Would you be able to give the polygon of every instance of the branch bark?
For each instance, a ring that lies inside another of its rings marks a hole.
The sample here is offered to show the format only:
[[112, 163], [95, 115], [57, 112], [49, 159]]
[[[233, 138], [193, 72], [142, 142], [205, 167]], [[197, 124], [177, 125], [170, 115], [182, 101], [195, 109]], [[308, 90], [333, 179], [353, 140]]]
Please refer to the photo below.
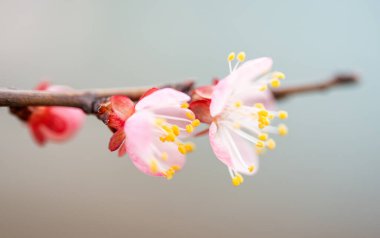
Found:
[[[0, 89], [0, 106], [5, 107], [10, 107], [12, 112], [21, 118], [28, 116], [20, 109], [32, 106], [61, 106], [81, 108], [85, 112], [89, 114], [96, 114], [98, 109], [99, 102], [113, 95], [123, 95], [127, 96], [133, 100], [138, 100], [144, 92], [148, 90], [151, 87], [139, 87], [137, 88], [98, 89], [84, 90], [74, 90], [62, 93], [42, 91], [32, 90]], [[281, 100], [285, 98], [303, 93], [307, 93], [326, 90], [338, 86], [352, 84], [358, 82], [358, 76], [351, 74], [341, 74], [343, 75], [338, 75], [329, 80], [311, 84], [290, 87], [271, 91], [277, 100]], [[163, 85], [160, 88], [170, 87], [189, 94], [193, 88], [194, 82], [190, 80], [179, 83]]]
[[[150, 87], [136, 87], [134, 88], [99, 89], [79, 90], [75, 90], [64, 92], [53, 92], [33, 90], [21, 90], [0, 88], [0, 107], [14, 107], [41, 106], [56, 106], [75, 107], [80, 109], [89, 114], [94, 113], [98, 110], [94, 106], [98, 100], [106, 98], [115, 95], [124, 95], [135, 101], [139, 99]], [[169, 87], [188, 94], [193, 89], [194, 82], [190, 80], [179, 83], [163, 85], [159, 88], [165, 88]]]
[[339, 74], [329, 80], [315, 83], [311, 84], [296, 86], [280, 89], [275, 90], [271, 90], [274, 96], [277, 100], [285, 99], [284, 98], [304, 93], [308, 93], [312, 92], [323, 91], [333, 88], [333, 87], [347, 85], [356, 83], [359, 81], [359, 77], [357, 75], [351, 74]]

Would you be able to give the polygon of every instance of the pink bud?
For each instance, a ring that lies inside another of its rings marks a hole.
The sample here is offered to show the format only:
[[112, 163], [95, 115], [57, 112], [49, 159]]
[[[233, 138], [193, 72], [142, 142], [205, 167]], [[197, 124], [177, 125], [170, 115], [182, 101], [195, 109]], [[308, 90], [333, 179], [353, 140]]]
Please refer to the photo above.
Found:
[[[80, 109], [68, 107], [51, 106], [51, 107], [40, 106], [38, 107], [29, 107], [32, 112], [27, 122], [27, 124], [33, 136], [38, 144], [42, 145], [49, 141], [62, 142], [72, 137], [81, 127], [84, 121], [85, 117], [84, 112]], [[45, 82], [38, 84], [36, 89], [42, 91], [63, 92], [71, 89], [65, 86], [52, 85], [52, 87]]]

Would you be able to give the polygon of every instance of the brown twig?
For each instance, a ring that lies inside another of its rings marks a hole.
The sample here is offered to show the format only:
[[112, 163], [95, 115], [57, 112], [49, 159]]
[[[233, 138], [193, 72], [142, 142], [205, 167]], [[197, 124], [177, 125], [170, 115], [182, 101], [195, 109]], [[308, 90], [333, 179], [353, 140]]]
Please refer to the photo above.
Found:
[[277, 100], [280, 100], [290, 96], [297, 95], [303, 93], [307, 93], [311, 92], [322, 91], [333, 88], [333, 87], [338, 86], [346, 85], [350, 84], [357, 83], [359, 79], [357, 75], [351, 74], [339, 74], [329, 80], [316, 83], [312, 84], [303, 85], [299, 86], [295, 86], [286, 88], [274, 90], [272, 92], [274, 96]]
[[[16, 115], [21, 119], [25, 120], [28, 116], [28, 110], [26, 110], [28, 106], [61, 106], [82, 108], [80, 109], [89, 114], [96, 114], [100, 103], [106, 98], [115, 95], [125, 95], [129, 97], [133, 100], [138, 100], [144, 92], [151, 87], [141, 87], [139, 88], [100, 89], [84, 90], [74, 90], [62, 93], [32, 90], [0, 89], [0, 106], [10, 107], [12, 113]], [[337, 86], [350, 84], [358, 82], [358, 76], [351, 74], [340, 74], [329, 80], [317, 83], [299, 86], [295, 86], [282, 89], [273, 90], [272, 93], [277, 100], [280, 100], [290, 96], [306, 93], [326, 90]], [[170, 87], [189, 94], [195, 83], [190, 80], [181, 83], [164, 85], [160, 88]]]
[[[94, 106], [98, 100], [115, 95], [123, 95], [127, 96], [133, 100], [138, 100], [144, 92], [152, 87], [140, 87], [138, 88], [129, 88], [107, 89], [76, 90], [64, 92], [53, 92], [33, 90], [0, 89], [0, 106], [4, 106], [14, 108], [32, 106], [61, 106], [81, 108], [85, 112], [89, 114], [96, 113], [97, 109]], [[194, 82], [189, 80], [181, 83], [164, 85], [160, 88], [170, 87], [186, 93], [192, 90]]]

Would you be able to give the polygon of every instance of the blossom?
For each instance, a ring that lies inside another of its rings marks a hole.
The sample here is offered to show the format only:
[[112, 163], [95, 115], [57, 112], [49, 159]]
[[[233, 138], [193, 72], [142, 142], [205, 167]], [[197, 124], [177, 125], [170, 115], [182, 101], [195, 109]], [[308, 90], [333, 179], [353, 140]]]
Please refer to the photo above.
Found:
[[241, 52], [237, 56], [237, 64], [232, 68], [231, 62], [235, 59], [235, 54], [231, 53], [228, 58], [230, 69], [230, 74], [218, 83], [213, 89], [210, 101], [210, 115], [212, 120], [209, 131], [210, 144], [217, 158], [225, 164], [229, 169], [233, 185], [237, 186], [243, 182], [242, 174], [247, 175], [252, 175], [256, 173], [259, 167], [259, 162], [258, 155], [267, 148], [273, 150], [276, 146], [275, 141], [269, 137], [269, 133], [284, 135], [288, 132], [285, 125], [281, 125], [277, 127], [271, 125], [275, 118], [286, 119], [288, 114], [284, 111], [274, 112], [274, 98], [268, 89], [268, 84], [274, 87], [280, 86], [280, 80], [285, 78], [284, 74], [279, 72], [270, 72], [272, 65], [272, 60], [269, 58], [259, 58], [254, 60], [250, 60], [238, 67], [241, 62], [245, 60], [245, 54]]
[[[38, 144], [43, 145], [48, 141], [52, 141], [59, 142], [65, 141], [72, 137], [81, 127], [84, 121], [85, 117], [84, 112], [80, 109], [67, 107], [53, 106], [49, 107], [43, 106], [36, 107], [29, 107], [31, 114], [28, 119], [27, 124], [35, 140]], [[36, 89], [42, 91], [59, 92], [63, 92], [71, 89], [65, 86], [57, 85], [50, 85], [45, 82], [38, 84]]]
[[189, 96], [181, 92], [168, 88], [163, 89], [153, 89], [144, 95], [135, 106], [135, 112], [125, 121], [124, 130], [126, 137], [126, 146], [127, 152], [132, 161], [137, 168], [148, 175], [165, 177], [170, 180], [176, 172], [182, 169], [185, 163], [185, 155], [189, 152], [193, 151], [194, 147], [193, 143], [183, 143], [181, 139], [191, 134], [200, 123], [199, 119], [195, 119], [194, 113], [188, 107]]

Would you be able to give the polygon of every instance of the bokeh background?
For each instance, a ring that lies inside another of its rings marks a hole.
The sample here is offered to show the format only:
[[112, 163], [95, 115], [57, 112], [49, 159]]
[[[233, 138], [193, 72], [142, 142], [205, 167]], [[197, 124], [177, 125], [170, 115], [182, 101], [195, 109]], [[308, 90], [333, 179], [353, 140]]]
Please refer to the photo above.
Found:
[[380, 237], [380, 177], [379, 173], [380, 157], [376, 151], [379, 147], [379, 108], [380, 4], [378, 0], [262, 1], [148, 1], [144, 0], [128, 1], [34, 1], [0, 0], [0, 86], [26, 89], [33, 88], [39, 81], [47, 79], [57, 84], [65, 84], [77, 88], [92, 88], [148, 85], [182, 81], [194, 77], [200, 85], [209, 83], [213, 76], [225, 76], [228, 71], [226, 57], [229, 52], [244, 50], [249, 58], [272, 56], [275, 62], [275, 68], [286, 73], [287, 77], [284, 86], [308, 83], [328, 78], [336, 72], [357, 72], [363, 79], [359, 86], [342, 88], [324, 93], [302, 95], [280, 102], [278, 106], [289, 111], [289, 137], [278, 140], [278, 149], [262, 157], [261, 171], [238, 188], [231, 186], [227, 168], [213, 156], [206, 137], [197, 139], [198, 150], [189, 156], [186, 168], [171, 181], [150, 177], [139, 172], [126, 157], [120, 158], [106, 150], [110, 132], [94, 116], [88, 116], [86, 124], [77, 137], [66, 144], [49, 144], [43, 148], [38, 147], [31, 138], [26, 127], [4, 108], [0, 108], [0, 237], [7, 237], [236, 237]]

